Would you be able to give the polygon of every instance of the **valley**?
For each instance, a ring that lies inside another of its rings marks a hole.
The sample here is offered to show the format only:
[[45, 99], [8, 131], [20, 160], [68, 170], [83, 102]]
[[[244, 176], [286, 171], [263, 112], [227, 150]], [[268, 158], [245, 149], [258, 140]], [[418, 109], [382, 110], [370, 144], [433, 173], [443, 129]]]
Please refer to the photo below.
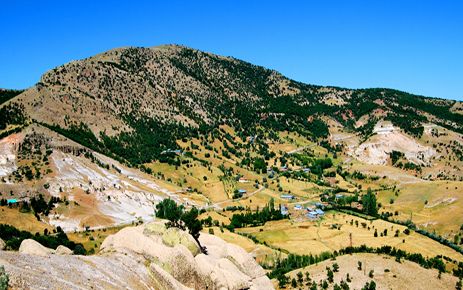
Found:
[[[432, 275], [435, 287], [445, 289], [454, 287], [463, 268], [463, 171], [463, 118], [453, 111], [462, 104], [455, 101], [432, 99], [387, 89], [356, 90], [308, 85], [291, 80], [276, 72], [232, 58], [219, 56], [175, 45], [150, 48], [130, 48], [116, 49], [82, 60], [69, 63], [45, 73], [37, 85], [25, 91], [5, 96], [1, 105], [0, 142], [0, 222], [34, 234], [63, 233], [92, 257], [104, 252], [102, 245], [120, 232], [158, 222], [154, 207], [165, 199], [171, 199], [186, 209], [198, 208], [203, 235], [214, 236], [243, 249], [259, 263], [276, 288], [292, 287], [298, 271], [310, 273], [316, 283], [323, 284], [325, 266], [331, 267], [335, 258], [342, 271], [329, 283], [332, 288], [349, 272], [353, 281], [350, 287], [357, 289], [374, 280], [379, 289], [395, 288], [402, 283], [416, 283], [417, 288], [423, 287], [420, 281], [411, 281], [409, 272], [421, 276]], [[352, 267], [360, 259], [374, 271], [374, 278]], [[317, 257], [318, 261], [290, 264], [292, 258], [304, 260], [304, 256]]]

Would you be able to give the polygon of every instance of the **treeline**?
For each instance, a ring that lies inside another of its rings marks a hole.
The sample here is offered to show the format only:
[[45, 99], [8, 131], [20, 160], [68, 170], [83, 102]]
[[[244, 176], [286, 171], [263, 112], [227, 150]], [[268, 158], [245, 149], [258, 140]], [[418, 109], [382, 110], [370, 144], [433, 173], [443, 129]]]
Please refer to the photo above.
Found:
[[338, 256], [356, 253], [368, 253], [381, 254], [395, 257], [396, 261], [400, 262], [401, 259], [412, 261], [427, 269], [436, 269], [440, 272], [446, 272], [445, 264], [441, 257], [437, 256], [432, 258], [427, 258], [419, 253], [411, 253], [389, 246], [383, 246], [379, 248], [374, 248], [362, 245], [358, 247], [348, 247], [332, 253], [324, 252], [319, 255], [305, 255], [289, 254], [285, 259], [278, 259], [274, 265], [272, 271], [268, 274], [271, 279], [280, 277], [293, 270], [309, 266], [329, 259], [333, 259]]
[[447, 239], [441, 236], [434, 233], [429, 232], [423, 229], [418, 229], [415, 224], [411, 221], [410, 220], [404, 221], [397, 220], [393, 219], [389, 219], [389, 215], [381, 215], [381, 218], [387, 221], [401, 225], [405, 226], [409, 229], [413, 230], [418, 233], [423, 235], [436, 241], [443, 245], [447, 246], [460, 253], [461, 254], [463, 254], [463, 250], [461, 247]]
[[260, 210], [259, 208], [253, 212], [249, 209], [246, 213], [233, 214], [230, 224], [226, 227], [231, 231], [234, 231], [235, 228], [241, 228], [249, 226], [257, 226], [264, 225], [267, 221], [278, 220], [282, 219], [287, 218], [287, 215], [283, 215], [280, 208], [275, 209], [274, 201], [272, 197], [267, 205]]
[[24, 105], [15, 103], [13, 103], [4, 106], [0, 108], [0, 130], [4, 130], [8, 125], [21, 125], [25, 124], [27, 119], [24, 113]]
[[55, 249], [60, 245], [66, 246], [74, 252], [74, 254], [85, 255], [86, 251], [82, 244], [73, 242], [69, 240], [66, 234], [60, 227], [57, 227], [55, 233], [49, 233], [46, 229], [43, 234], [36, 233], [35, 235], [27, 231], [19, 230], [13, 226], [5, 224], [0, 224], [0, 238], [4, 241], [6, 245], [6, 249], [11, 250], [18, 250], [22, 241], [26, 239], [32, 239], [36, 241], [44, 246], [48, 248]]
[[18, 95], [23, 92], [25, 91], [23, 90], [8, 90], [0, 89], [0, 104], [2, 104]]

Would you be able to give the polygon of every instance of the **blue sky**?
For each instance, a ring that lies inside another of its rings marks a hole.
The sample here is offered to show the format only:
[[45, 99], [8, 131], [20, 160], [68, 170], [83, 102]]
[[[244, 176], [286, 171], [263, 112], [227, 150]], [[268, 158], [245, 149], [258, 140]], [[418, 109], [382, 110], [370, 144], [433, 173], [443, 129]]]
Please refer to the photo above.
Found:
[[0, 8], [0, 88], [26, 88], [36, 83], [45, 71], [69, 61], [87, 57], [115, 47], [128, 46], [153, 46], [170, 43], [180, 44], [207, 51], [238, 58], [279, 71], [290, 78], [307, 83], [355, 88], [376, 87], [388, 87], [428, 96], [463, 100], [463, 1], [379, 1], [219, 1], [173, 1], [2, 1]]

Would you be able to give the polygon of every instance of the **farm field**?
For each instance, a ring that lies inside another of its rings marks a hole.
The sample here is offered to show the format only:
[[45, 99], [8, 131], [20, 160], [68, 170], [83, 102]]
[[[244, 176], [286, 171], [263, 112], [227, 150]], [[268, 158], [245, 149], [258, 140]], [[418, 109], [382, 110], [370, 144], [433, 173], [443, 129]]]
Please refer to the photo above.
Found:
[[397, 188], [400, 190], [397, 195], [391, 192], [384, 194], [379, 194], [378, 199], [382, 204], [385, 211], [393, 212], [398, 211], [398, 216], [394, 217], [403, 221], [411, 219], [418, 226], [425, 229], [430, 232], [436, 231], [451, 239], [460, 232], [460, 228], [463, 223], [463, 182], [459, 181], [424, 181], [419, 183], [403, 184]]
[[[408, 236], [404, 232], [406, 227], [381, 220], [370, 221], [357, 217], [342, 213], [330, 211], [320, 221], [308, 221], [297, 223], [290, 220], [286, 220], [267, 222], [264, 226], [251, 228], [245, 228], [237, 229], [239, 232], [251, 234], [257, 238], [260, 242], [265, 242], [274, 247], [279, 248], [295, 254], [319, 254], [326, 251], [331, 252], [347, 247], [351, 245], [350, 235], [352, 235], [352, 246], [366, 245], [370, 247], [380, 247], [384, 245], [388, 245], [412, 253], [420, 253], [425, 256], [432, 257], [439, 255], [443, 255], [458, 261], [463, 261], [463, 256], [450, 248], [413, 231]], [[380, 235], [387, 229], [387, 236]], [[394, 237], [396, 231], [399, 231], [398, 237]], [[375, 230], [377, 230], [377, 237], [374, 237]], [[365, 223], [365, 228], [361, 225]]]

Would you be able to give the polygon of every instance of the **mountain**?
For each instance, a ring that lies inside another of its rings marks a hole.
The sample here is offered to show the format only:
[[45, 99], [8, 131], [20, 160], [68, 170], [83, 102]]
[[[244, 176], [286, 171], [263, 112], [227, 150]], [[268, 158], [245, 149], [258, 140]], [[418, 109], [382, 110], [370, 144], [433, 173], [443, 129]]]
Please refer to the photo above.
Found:
[[[218, 266], [202, 270], [215, 273], [216, 282], [206, 281], [198, 276], [175, 277], [172, 267], [184, 266], [183, 261], [149, 255], [143, 250], [146, 232], [162, 199], [171, 198], [158, 210], [175, 225], [187, 229], [194, 240], [203, 226], [199, 240], [217, 237], [243, 248], [265, 269], [274, 286], [314, 285], [345, 286], [344, 276], [355, 278], [354, 286], [370, 289], [372, 281], [385, 289], [413, 279], [414, 269], [419, 268], [421, 276], [435, 275], [433, 286], [444, 288], [456, 283], [463, 270], [463, 102], [425, 97], [390, 89], [351, 89], [310, 85], [292, 80], [277, 72], [230, 57], [224, 57], [177, 45], [150, 48], [119, 48], [60, 66], [45, 73], [36, 85], [24, 91], [0, 90], [0, 235], [9, 250], [21, 250], [20, 241], [31, 238], [49, 248], [65, 245], [78, 254], [88, 253], [90, 257], [61, 257], [50, 253], [51, 269], [64, 269], [69, 262], [89, 276], [93, 271], [103, 281], [119, 276], [121, 288], [128, 278], [145, 283], [153, 273], [166, 283], [156, 288], [195, 287], [196, 283], [220, 286], [220, 277], [232, 275], [233, 288], [253, 287], [261, 282], [271, 288], [265, 276], [257, 281], [218, 246], [210, 245], [211, 258]], [[32, 277], [23, 283], [43, 283], [30, 269], [18, 270], [19, 265], [30, 263], [41, 269], [48, 269], [48, 263], [24, 253], [7, 253], [8, 259], [0, 259], [12, 277]], [[65, 275], [64, 281], [54, 277], [56, 284], [69, 283], [80, 287], [83, 280]], [[150, 271], [120, 273], [127, 265], [142, 268], [150, 262]], [[111, 273], [99, 271], [104, 263], [112, 264]], [[113, 242], [117, 243], [116, 252], [104, 250]], [[162, 243], [172, 243], [171, 236], [162, 236]], [[321, 262], [336, 274], [324, 271]], [[208, 266], [200, 261], [192, 268]], [[160, 268], [154, 261], [165, 259]], [[141, 224], [134, 231], [127, 226]], [[309, 276], [301, 277], [303, 269]]]
[[223, 124], [230, 125], [243, 135], [253, 135], [257, 126], [280, 130], [296, 131], [306, 136], [327, 137], [326, 126], [317, 119], [327, 115], [352, 131], [359, 132], [366, 138], [371, 135], [377, 120], [384, 119], [413, 136], [422, 136], [423, 124], [430, 122], [459, 133], [463, 132], [463, 117], [460, 113], [461, 103], [456, 101], [427, 98], [389, 89], [365, 89], [357, 90], [309, 85], [294, 81], [274, 71], [229, 57], [224, 57], [180, 46], [168, 45], [151, 48], [124, 48], [116, 49], [85, 59], [66, 64], [45, 73], [37, 85], [8, 102], [24, 105], [24, 112], [35, 121], [58, 130], [63, 134], [101, 152], [110, 153], [133, 164], [140, 164], [159, 159], [162, 151], [176, 148], [175, 140], [195, 136]]

